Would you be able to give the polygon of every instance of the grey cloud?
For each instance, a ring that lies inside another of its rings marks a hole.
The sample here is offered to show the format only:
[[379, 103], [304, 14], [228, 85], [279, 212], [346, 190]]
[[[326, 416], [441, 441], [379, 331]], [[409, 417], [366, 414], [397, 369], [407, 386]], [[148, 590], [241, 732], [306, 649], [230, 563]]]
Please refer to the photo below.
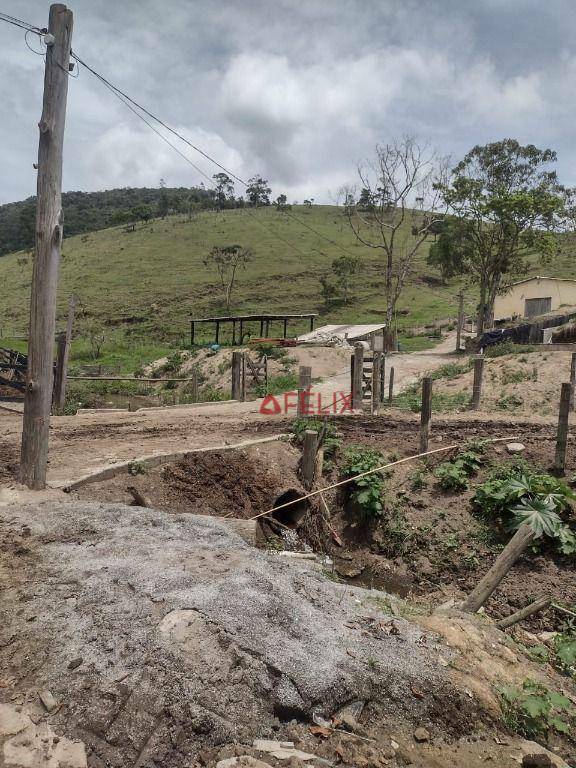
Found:
[[[477, 143], [510, 135], [558, 150], [560, 175], [568, 183], [576, 183], [573, 140], [576, 52], [572, 37], [576, 8], [571, 0], [326, 0], [220, 0], [167, 0], [161, 5], [150, 0], [69, 0], [75, 14], [74, 49], [100, 71], [243, 178], [259, 173], [270, 179], [275, 193], [285, 192], [292, 198], [314, 197], [327, 202], [338, 186], [354, 179], [357, 162], [369, 155], [374, 144], [410, 131], [432, 141], [441, 152], [457, 157]], [[84, 70], [70, 83], [65, 154], [64, 188], [89, 190], [121, 185], [157, 184], [160, 176], [173, 185], [194, 185], [204, 180]], [[21, 31], [0, 23], [0, 98], [3, 105], [0, 151], [0, 201], [5, 202], [35, 193], [34, 163], [42, 86], [42, 59], [27, 50]], [[12, 13], [41, 26], [46, 22], [47, 2], [20, 0]], [[183, 146], [192, 160], [210, 176], [219, 170]]]

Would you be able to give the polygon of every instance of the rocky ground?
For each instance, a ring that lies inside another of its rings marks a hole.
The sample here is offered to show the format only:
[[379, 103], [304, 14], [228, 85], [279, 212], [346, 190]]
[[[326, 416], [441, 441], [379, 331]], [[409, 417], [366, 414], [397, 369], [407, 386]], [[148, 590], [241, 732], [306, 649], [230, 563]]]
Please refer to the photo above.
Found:
[[[270, 765], [421, 766], [481, 765], [488, 756], [505, 768], [517, 766], [525, 753], [544, 754], [544, 748], [512, 737], [498, 724], [499, 706], [492, 682], [515, 682], [530, 673], [575, 695], [570, 686], [511, 648], [509, 638], [481, 620], [457, 615], [415, 616], [402, 601], [383, 602], [379, 593], [332, 582], [311, 563], [287, 561], [281, 555], [256, 551], [213, 519], [112, 504], [46, 502], [41, 505], [3, 507], [0, 525], [1, 588], [0, 679], [0, 765], [70, 768], [132, 765], [173, 768], [209, 765], [248, 754]], [[278, 753], [278, 745], [254, 744], [255, 738], [294, 743], [299, 753]]]

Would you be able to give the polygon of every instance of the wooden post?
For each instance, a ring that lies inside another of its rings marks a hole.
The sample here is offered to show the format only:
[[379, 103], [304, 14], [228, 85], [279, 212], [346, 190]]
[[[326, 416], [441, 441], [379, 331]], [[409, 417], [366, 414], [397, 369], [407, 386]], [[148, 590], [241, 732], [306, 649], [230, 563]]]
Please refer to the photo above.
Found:
[[232, 320], [232, 345], [235, 346], [236, 344], [236, 320]]
[[457, 325], [456, 348], [456, 352], [460, 352], [461, 346], [461, 338], [464, 322], [464, 295], [462, 289], [459, 294], [459, 304]]
[[239, 351], [234, 351], [232, 354], [232, 365], [231, 372], [232, 376], [231, 393], [232, 400], [242, 400], [242, 365], [243, 353]]
[[420, 453], [424, 453], [428, 451], [428, 447], [430, 430], [430, 424], [432, 412], [432, 378], [428, 376], [423, 378], [422, 383], [422, 399], [421, 414], [420, 437]]
[[385, 391], [385, 380], [386, 356], [383, 352], [380, 359], [380, 399], [381, 403], [384, 403], [386, 394]]
[[512, 626], [540, 611], [545, 610], [552, 604], [552, 597], [543, 597], [531, 603], [527, 606], [519, 610], [507, 617], [497, 622], [497, 627], [503, 630]]
[[67, 370], [74, 318], [76, 303], [76, 296], [70, 297], [66, 332], [59, 335], [57, 351], [57, 360], [55, 376], [53, 402], [54, 411], [57, 413], [62, 413], [64, 409], [65, 403], [67, 380]]
[[220, 323], [221, 322], [217, 321], [215, 323], [215, 343], [218, 344], [219, 344], [219, 339]]
[[309, 405], [309, 390], [311, 386], [312, 370], [310, 366], [299, 366], [299, 373], [298, 397], [297, 408], [297, 415], [300, 417], [304, 415], [308, 415]]
[[195, 343], [195, 325], [194, 321], [191, 321], [190, 338], [190, 346], [193, 347]]
[[314, 316], [310, 317], [310, 332], [313, 332], [314, 330]]
[[380, 402], [380, 383], [381, 353], [374, 351], [373, 354], [373, 366], [372, 371], [371, 392], [372, 396], [371, 407], [371, 411], [373, 415], [377, 415]]
[[354, 348], [352, 390], [352, 406], [353, 410], [362, 411], [362, 391], [363, 377], [364, 349], [361, 343], [357, 343]]
[[52, 4], [49, 13], [48, 31], [54, 41], [47, 44], [42, 115], [39, 124], [40, 133], [38, 157], [35, 255], [31, 291], [27, 381], [24, 406], [20, 469], [20, 481], [33, 489], [44, 489], [46, 482], [49, 431], [53, 381], [53, 361], [57, 284], [63, 228], [61, 197], [63, 146], [73, 20], [73, 14], [63, 4]]
[[557, 475], [565, 475], [567, 443], [569, 422], [570, 407], [572, 396], [572, 386], [569, 382], [561, 384], [561, 392], [558, 421], [556, 447], [554, 465], [554, 470]]
[[241, 346], [243, 343], [243, 321], [244, 320], [240, 319], [239, 324], [239, 336], [240, 334], [239, 342]]
[[389, 385], [388, 400], [390, 407], [393, 402], [393, 397], [394, 383], [395, 373], [393, 365], [390, 369], [389, 380]]
[[572, 353], [571, 358], [571, 362], [570, 381], [572, 389], [571, 392], [571, 399], [570, 410], [574, 411], [575, 402], [576, 380], [576, 353]]
[[496, 559], [493, 565], [461, 606], [464, 611], [475, 613], [482, 607], [521, 555], [536, 537], [531, 527], [524, 523], [517, 531], [505, 548]]
[[264, 334], [264, 322], [262, 318], [260, 321], [260, 337], [262, 338]]
[[311, 490], [314, 482], [316, 463], [316, 455], [318, 444], [318, 432], [314, 430], [306, 430], [304, 433], [303, 449], [301, 463], [301, 473], [303, 485], [307, 490]]
[[480, 405], [482, 390], [482, 386], [484, 363], [484, 355], [477, 355], [474, 360], [474, 367], [473, 390], [471, 403], [470, 407], [474, 410], [478, 410]]
[[285, 318], [283, 321], [283, 338], [286, 339], [287, 337], [287, 328], [288, 320]]

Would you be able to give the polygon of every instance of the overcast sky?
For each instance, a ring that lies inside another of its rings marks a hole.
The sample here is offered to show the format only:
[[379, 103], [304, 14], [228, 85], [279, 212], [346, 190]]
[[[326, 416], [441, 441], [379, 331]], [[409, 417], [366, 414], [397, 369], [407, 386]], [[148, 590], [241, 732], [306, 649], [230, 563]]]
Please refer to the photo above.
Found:
[[[91, 65], [242, 178], [260, 173], [270, 180], [275, 195], [285, 192], [290, 200], [310, 197], [329, 203], [341, 185], [354, 180], [356, 164], [370, 155], [375, 144], [411, 132], [456, 159], [474, 145], [509, 136], [558, 150], [558, 174], [565, 183], [576, 184], [576, 1], [564, 0], [217, 0], [70, 0], [75, 16], [73, 48]], [[64, 190], [92, 190], [124, 186], [156, 186], [162, 176], [169, 186], [194, 186], [204, 180], [83, 69], [78, 80], [70, 80], [64, 162]], [[0, 203], [20, 199], [35, 193], [35, 163], [42, 90], [43, 59], [27, 49], [22, 31], [0, 22]], [[41, 27], [46, 25], [49, 3], [39, 0], [0, 0], [0, 9]], [[219, 169], [182, 147], [209, 176]], [[39, 48], [38, 38], [29, 35], [29, 44]]]

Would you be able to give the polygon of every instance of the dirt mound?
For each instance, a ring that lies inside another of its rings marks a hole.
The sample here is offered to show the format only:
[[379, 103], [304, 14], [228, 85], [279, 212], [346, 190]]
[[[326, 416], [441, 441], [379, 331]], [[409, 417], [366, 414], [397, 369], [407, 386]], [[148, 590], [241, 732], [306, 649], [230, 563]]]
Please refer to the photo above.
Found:
[[[192, 513], [219, 516], [231, 515], [242, 518], [248, 518], [272, 506], [276, 495], [288, 478], [280, 476], [264, 464], [259, 464], [245, 451], [222, 453], [205, 453], [192, 455], [179, 462], [164, 469], [162, 475], [170, 496], [170, 503], [180, 509], [184, 506]], [[291, 475], [288, 481], [294, 483], [295, 478]]]
[[[0, 628], [0, 666], [4, 677], [0, 700], [35, 708], [38, 690], [50, 690], [58, 706], [49, 719], [55, 732], [85, 742], [92, 766], [154, 765], [175, 768], [192, 765], [191, 758], [203, 746], [273, 736], [290, 719], [310, 720], [313, 711], [326, 716], [355, 699], [372, 700], [395, 717], [421, 724], [440, 719], [453, 731], [465, 732], [477, 718], [474, 702], [451, 687], [448, 671], [439, 662], [451, 654], [431, 636], [403, 619], [383, 614], [367, 592], [326, 581], [319, 572], [255, 551], [213, 519], [176, 515], [115, 505], [51, 504], [7, 508], [0, 530], [4, 542], [1, 584], [4, 590]], [[410, 686], [429, 693], [415, 698]], [[36, 707], [36, 718], [47, 716]]]

